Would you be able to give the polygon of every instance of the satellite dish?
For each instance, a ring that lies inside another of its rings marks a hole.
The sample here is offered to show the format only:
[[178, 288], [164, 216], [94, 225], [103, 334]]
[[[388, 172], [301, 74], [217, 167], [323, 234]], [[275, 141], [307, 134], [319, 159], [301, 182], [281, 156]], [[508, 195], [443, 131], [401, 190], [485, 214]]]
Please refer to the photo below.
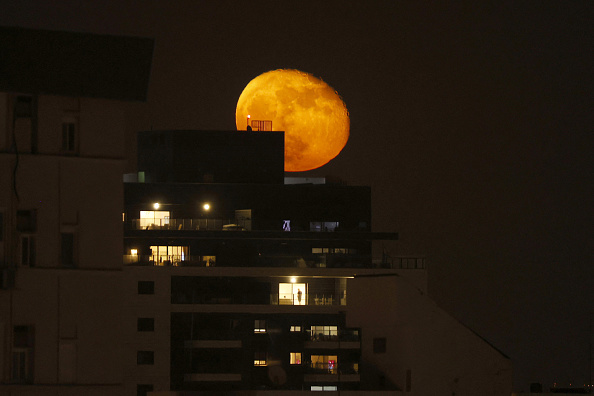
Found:
[[268, 367], [268, 376], [273, 385], [278, 386], [282, 385], [286, 382], [287, 378], [287, 375], [285, 370], [279, 365], [273, 365]]

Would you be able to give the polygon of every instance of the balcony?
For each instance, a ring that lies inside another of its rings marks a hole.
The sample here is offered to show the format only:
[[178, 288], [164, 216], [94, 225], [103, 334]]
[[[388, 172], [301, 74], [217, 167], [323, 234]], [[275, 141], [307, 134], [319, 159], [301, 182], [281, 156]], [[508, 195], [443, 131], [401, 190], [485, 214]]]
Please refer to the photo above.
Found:
[[289, 298], [279, 298], [279, 294], [270, 294], [270, 305], [310, 305], [323, 306], [342, 305], [346, 305], [346, 298], [339, 299], [338, 300], [334, 294], [304, 294], [300, 299], [294, 295]]
[[[293, 255], [262, 254], [249, 261], [251, 267], [302, 268], [371, 268], [371, 258], [367, 255], [343, 254], [315, 254]], [[152, 255], [127, 254], [129, 255], [123, 255], [123, 265], [148, 266], [173, 266], [196, 267], [211, 267], [215, 266], [226, 267], [246, 267], [246, 262], [233, 262], [218, 260], [213, 260], [211, 256], [189, 255], [175, 255], [161, 256], [157, 259]]]
[[158, 218], [149, 220], [145, 219], [133, 219], [125, 223], [125, 230], [177, 230], [194, 231], [198, 230], [207, 231], [243, 231], [251, 229], [251, 220], [247, 220], [239, 221], [235, 219], [207, 218], [183, 219], [160, 219]]

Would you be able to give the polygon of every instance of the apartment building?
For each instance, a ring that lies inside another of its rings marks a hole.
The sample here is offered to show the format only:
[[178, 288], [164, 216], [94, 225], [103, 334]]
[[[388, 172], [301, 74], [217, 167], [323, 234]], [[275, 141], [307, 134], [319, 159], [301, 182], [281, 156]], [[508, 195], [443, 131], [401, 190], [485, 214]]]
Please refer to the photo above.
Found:
[[0, 214], [0, 395], [120, 395], [123, 389], [122, 348], [116, 341], [121, 335], [122, 295], [122, 243], [121, 210], [123, 198], [122, 176], [125, 162], [125, 128], [124, 109], [126, 101], [145, 101], [152, 56], [153, 40], [12, 28], [0, 28]]

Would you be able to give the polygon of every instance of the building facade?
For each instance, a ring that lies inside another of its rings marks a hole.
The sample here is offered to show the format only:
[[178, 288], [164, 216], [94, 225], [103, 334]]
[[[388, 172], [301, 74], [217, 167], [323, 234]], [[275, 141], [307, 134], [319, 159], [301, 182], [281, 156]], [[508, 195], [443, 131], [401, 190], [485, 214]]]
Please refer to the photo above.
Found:
[[153, 45], [152, 40], [8, 28], [0, 28], [0, 45], [2, 49], [0, 88], [0, 395], [120, 395], [123, 391], [122, 344], [113, 341], [121, 337], [122, 293], [122, 244], [121, 209], [123, 198], [121, 178], [125, 162], [124, 138], [125, 134], [124, 101], [145, 99]]
[[1, 61], [0, 95], [0, 395], [103, 395], [298, 394], [321, 391], [345, 394], [392, 395], [510, 395], [512, 366], [504, 355], [442, 311], [426, 297], [426, 270], [424, 258], [408, 257], [372, 259], [373, 243], [397, 239], [397, 233], [373, 233], [370, 188], [316, 179], [284, 178], [284, 136], [283, 132], [200, 131], [151, 131], [138, 134], [138, 173], [126, 176], [123, 184], [125, 101], [146, 99], [153, 41], [142, 39], [2, 28], [0, 32]]

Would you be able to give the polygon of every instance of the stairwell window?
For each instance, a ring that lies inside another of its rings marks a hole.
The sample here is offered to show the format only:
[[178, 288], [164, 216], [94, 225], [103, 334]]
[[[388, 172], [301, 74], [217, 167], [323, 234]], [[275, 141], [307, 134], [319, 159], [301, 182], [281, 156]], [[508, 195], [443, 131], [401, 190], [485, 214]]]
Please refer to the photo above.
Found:
[[76, 154], [78, 151], [78, 121], [76, 118], [68, 117], [63, 120], [62, 125], [62, 140], [61, 149], [63, 153], [68, 154]]

